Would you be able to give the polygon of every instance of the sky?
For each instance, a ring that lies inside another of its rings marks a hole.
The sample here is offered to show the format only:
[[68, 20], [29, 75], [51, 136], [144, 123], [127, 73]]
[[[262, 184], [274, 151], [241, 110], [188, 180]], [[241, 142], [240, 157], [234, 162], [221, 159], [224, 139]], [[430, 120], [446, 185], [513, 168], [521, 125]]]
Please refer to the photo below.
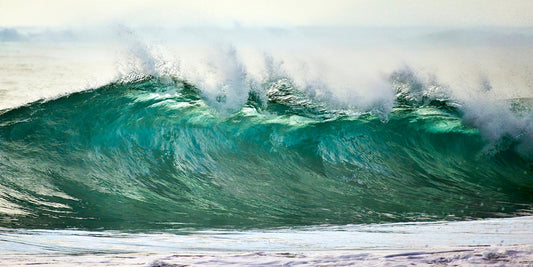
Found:
[[410, 0], [306, 0], [302, 1], [290, 0], [203, 0], [173, 1], [157, 0], [153, 1], [125, 0], [101, 0], [83, 1], [61, 0], [0, 0], [0, 26], [6, 27], [37, 26], [53, 27], [98, 25], [113, 22], [125, 23], [131, 25], [148, 25], [185, 26], [201, 25], [230, 26], [234, 25], [251, 26], [428, 26], [475, 27], [480, 26], [533, 27], [533, 1], [525, 0]]

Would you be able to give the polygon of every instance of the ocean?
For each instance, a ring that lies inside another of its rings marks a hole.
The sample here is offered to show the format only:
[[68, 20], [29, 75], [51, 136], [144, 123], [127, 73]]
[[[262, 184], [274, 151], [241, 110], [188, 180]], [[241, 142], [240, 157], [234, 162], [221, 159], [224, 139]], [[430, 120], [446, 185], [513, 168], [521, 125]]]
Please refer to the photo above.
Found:
[[526, 28], [353, 28], [331, 27], [270, 28], [130, 28], [115, 23], [105, 28], [1, 28], [0, 38], [0, 261], [13, 264], [66, 263], [164, 266], [169, 264], [220, 265], [345, 265], [425, 263], [494, 264], [531, 265], [533, 238], [533, 64], [533, 30]]

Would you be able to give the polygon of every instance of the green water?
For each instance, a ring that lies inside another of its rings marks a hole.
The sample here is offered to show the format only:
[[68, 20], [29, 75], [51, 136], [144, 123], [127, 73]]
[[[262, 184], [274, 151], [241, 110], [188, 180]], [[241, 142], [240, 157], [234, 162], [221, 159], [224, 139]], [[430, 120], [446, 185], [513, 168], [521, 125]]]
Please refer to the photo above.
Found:
[[398, 101], [392, 111], [386, 115], [373, 111], [363, 112], [333, 107], [291, 89], [281, 82], [272, 85], [276, 89], [265, 95], [250, 93], [248, 102], [241, 109], [221, 112], [191, 85], [169, 77], [149, 77], [134, 81], [113, 83], [103, 87], [0, 112], [0, 227], [17, 228], [146, 229], [199, 228], [264, 228], [309, 225], [451, 220], [512, 216], [530, 214], [533, 203], [533, 164], [531, 159], [514, 151], [518, 141], [505, 137], [496, 144], [487, 141], [480, 132], [462, 119], [461, 110], [442, 101], [428, 101], [415, 105], [407, 101]]

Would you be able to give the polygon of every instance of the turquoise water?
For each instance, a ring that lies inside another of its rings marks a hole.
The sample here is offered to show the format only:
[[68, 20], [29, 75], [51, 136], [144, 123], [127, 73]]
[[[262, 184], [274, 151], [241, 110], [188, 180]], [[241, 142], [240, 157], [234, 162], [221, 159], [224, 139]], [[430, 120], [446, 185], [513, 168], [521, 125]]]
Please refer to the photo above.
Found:
[[[281, 80], [268, 83], [264, 94], [252, 90], [245, 105], [231, 110], [219, 110], [216, 105], [232, 100], [225, 97], [208, 98], [193, 85], [171, 76], [148, 76], [134, 80], [114, 82], [102, 87], [2, 111], [0, 115], [0, 228], [74, 228], [91, 230], [112, 229], [133, 231], [201, 228], [254, 229], [297, 226], [422, 221], [453, 220], [530, 215], [533, 207], [533, 165], [525, 139], [518, 136], [504, 136], [495, 142], [486, 138], [465, 115], [461, 104], [444, 99], [419, 98], [399, 93], [390, 113], [377, 109], [365, 111], [329, 103], [293, 88], [289, 82]], [[529, 112], [527, 99], [514, 100], [515, 112]]]

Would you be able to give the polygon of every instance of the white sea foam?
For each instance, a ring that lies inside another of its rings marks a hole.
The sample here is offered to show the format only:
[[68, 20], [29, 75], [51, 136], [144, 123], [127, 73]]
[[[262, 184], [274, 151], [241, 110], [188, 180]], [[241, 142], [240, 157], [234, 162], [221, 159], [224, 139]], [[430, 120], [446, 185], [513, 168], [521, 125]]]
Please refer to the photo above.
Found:
[[175, 234], [168, 233], [136, 234], [107, 231], [103, 232], [94, 232], [71, 230], [46, 230], [0, 229], [0, 262], [7, 265], [34, 264], [58, 265], [75, 262], [82, 266], [107, 265], [146, 265], [150, 266], [179, 265], [236, 265], [240, 266], [293, 265], [305, 266], [328, 265], [338, 266], [342, 265], [357, 266], [403, 264], [432, 264], [445, 263], [467, 265], [509, 264], [514, 266], [531, 264], [533, 257], [531, 243], [532, 237], [532, 217], [519, 217], [514, 218], [456, 222], [405, 223], [337, 226], [324, 226], [287, 229], [255, 230], [243, 231], [215, 230], [197, 231]]

